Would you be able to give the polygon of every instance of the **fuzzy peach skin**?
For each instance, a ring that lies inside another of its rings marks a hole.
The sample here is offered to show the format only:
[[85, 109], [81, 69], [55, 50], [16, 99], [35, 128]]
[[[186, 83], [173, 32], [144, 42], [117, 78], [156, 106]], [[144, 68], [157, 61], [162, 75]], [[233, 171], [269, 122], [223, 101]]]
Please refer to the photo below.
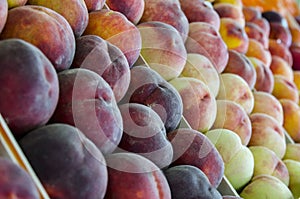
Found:
[[211, 129], [216, 129], [221, 128], [228, 129], [236, 133], [240, 138], [243, 145], [248, 145], [250, 139], [252, 134], [252, 129], [251, 122], [248, 115], [241, 105], [240, 107], [238, 103], [228, 100], [217, 100], [217, 115], [214, 123]]
[[222, 73], [220, 76], [220, 85], [219, 92], [217, 96], [218, 101], [219, 100], [230, 100], [235, 102], [242, 106], [246, 113], [249, 114], [251, 113], [254, 105], [254, 99], [253, 94], [249, 86], [245, 80], [243, 78], [236, 74], [230, 73]]
[[247, 52], [244, 54], [248, 57], [254, 57], [262, 61], [266, 67], [269, 67], [271, 63], [271, 54], [269, 50], [264, 48], [264, 47], [259, 41], [250, 38], [249, 40], [249, 44]]
[[205, 56], [200, 54], [194, 53], [188, 53], [186, 62], [182, 72], [181, 71], [180, 77], [192, 77], [198, 79], [202, 81], [208, 86], [210, 90], [213, 94], [216, 97], [219, 91], [220, 84], [220, 80], [219, 75], [217, 71], [214, 67], [210, 60]]
[[0, 0], [0, 34], [2, 30], [3, 29], [7, 19], [8, 11], [8, 5], [7, 0]]
[[295, 160], [300, 162], [300, 143], [288, 143], [286, 147], [286, 151], [284, 156], [283, 159], [290, 159]]
[[275, 75], [281, 75], [283, 76], [290, 81], [293, 81], [294, 79], [293, 74], [293, 70], [291, 66], [282, 58], [278, 56], [274, 55], [273, 54], [271, 63], [270, 68], [274, 76]]
[[274, 55], [278, 56], [282, 58], [287, 62], [289, 66], [292, 66], [293, 64], [293, 58], [291, 53], [289, 49], [284, 43], [280, 42], [280, 40], [269, 39], [269, 48], [268, 48], [271, 54], [271, 55], [275, 56]]
[[275, 153], [281, 160], [283, 156], [284, 156], [286, 148], [286, 144], [285, 139], [284, 130], [282, 126], [278, 124], [278, 122], [272, 117], [266, 114], [262, 113], [255, 113], [250, 115], [250, 117], [252, 128], [252, 133], [250, 141], [248, 145], [249, 146], [264, 146], [275, 152]]
[[252, 22], [246, 22], [245, 27], [245, 31], [248, 36], [248, 38], [254, 39], [261, 43], [265, 49], [268, 49], [269, 44], [269, 40], [268, 36], [261, 27], [260, 27], [256, 24]]
[[241, 8], [230, 3], [223, 2], [221, 3], [215, 3], [213, 6], [213, 7], [218, 14], [220, 18], [231, 18], [235, 20], [243, 27], [245, 26], [245, 18]]
[[280, 102], [276, 97], [269, 93], [261, 91], [255, 91], [254, 93], [253, 91], [254, 101], [254, 107], [251, 114], [256, 113], [264, 113], [271, 116], [275, 119], [276, 119], [279, 124], [282, 125], [283, 125], [283, 110], [282, 106]]
[[272, 92], [273, 95], [278, 99], [289, 99], [293, 101], [298, 104], [299, 102], [299, 94], [298, 89], [293, 81], [291, 81], [282, 76], [278, 75], [274, 75], [274, 88]]
[[291, 100], [287, 99], [280, 99], [280, 102], [283, 108], [284, 117], [284, 121], [283, 126], [287, 132], [295, 142], [300, 142], [300, 122], [299, 124], [300, 116], [300, 108], [298, 104]]

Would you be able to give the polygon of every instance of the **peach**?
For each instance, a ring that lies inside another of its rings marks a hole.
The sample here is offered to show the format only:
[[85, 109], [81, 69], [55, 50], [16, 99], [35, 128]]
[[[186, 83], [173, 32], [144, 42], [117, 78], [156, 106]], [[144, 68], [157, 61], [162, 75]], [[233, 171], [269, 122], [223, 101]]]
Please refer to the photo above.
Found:
[[188, 53], [186, 63], [180, 75], [180, 77], [192, 77], [200, 80], [204, 82], [208, 87], [215, 97], [216, 97], [219, 91], [220, 80], [219, 75], [214, 66], [209, 59], [205, 56], [200, 54], [194, 53]]
[[216, 100], [214, 96], [207, 86], [200, 80], [190, 77], [179, 77], [172, 79], [169, 83], [173, 85], [180, 95], [183, 103], [183, 115], [186, 120], [192, 128], [201, 132], [205, 132], [209, 130], [212, 126], [216, 118], [217, 110]]
[[[296, 45], [291, 45], [291, 47], [289, 49], [292, 56], [293, 62], [292, 66], [293, 70], [300, 70], [300, 46]], [[299, 37], [300, 39], [300, 34]], [[299, 31], [300, 33], [300, 30]]]
[[7, 0], [9, 10], [10, 9], [15, 7], [24, 6], [27, 2], [27, 0]]
[[171, 190], [171, 194], [173, 199], [191, 199], [195, 198], [200, 199], [222, 199], [221, 195], [216, 188], [211, 185], [207, 177], [203, 171], [194, 166], [188, 165], [180, 165], [168, 168], [164, 172], [168, 182]]
[[284, 128], [291, 137], [295, 142], [300, 142], [300, 125], [299, 121], [300, 117], [300, 108], [298, 104], [291, 100], [287, 99], [281, 99], [280, 102], [283, 108], [284, 117], [284, 121], [283, 126]]
[[298, 161], [286, 159], [286, 160], [283, 161], [288, 169], [290, 177], [290, 182], [288, 187], [292, 193], [295, 199], [300, 197], [300, 162]]
[[224, 3], [215, 3], [213, 7], [218, 14], [220, 18], [231, 18], [235, 20], [243, 27], [245, 26], [245, 18], [242, 10], [241, 7], [235, 6], [234, 4], [228, 3], [222, 2]]
[[34, 5], [43, 6], [51, 9], [55, 11], [60, 14], [67, 20], [71, 27], [75, 36], [76, 37], [80, 36], [84, 31], [87, 26], [88, 22], [88, 11], [85, 2], [81, 0], [73, 0], [65, 2], [64, 1], [56, 0], [46, 0], [48, 1], [42, 0], [28, 0], [27, 4], [30, 5]]
[[115, 154], [110, 154], [106, 157], [108, 173], [108, 184], [106, 193], [104, 198], [152, 198], [171, 199], [171, 194], [170, 187], [165, 176], [161, 170], [152, 162], [146, 158], [140, 155], [132, 153], [113, 153]]
[[272, 56], [276, 55], [282, 58], [291, 66], [293, 65], [293, 58], [291, 52], [290, 52], [288, 47], [283, 43], [279, 40], [269, 39], [269, 50]]
[[253, 39], [257, 41], [262, 44], [265, 49], [268, 49], [269, 41], [268, 35], [266, 34], [265, 33], [262, 28], [261, 28], [256, 24], [252, 22], [246, 22], [245, 27], [245, 31], [248, 37], [249, 38]]
[[278, 40], [276, 41], [280, 40], [285, 46], [290, 47], [290, 46], [292, 42], [292, 36], [290, 31], [287, 27], [280, 23], [272, 22], [268, 24], [270, 24], [270, 31], [269, 38], [271, 39]]
[[0, 157], [0, 170], [2, 174], [2, 176], [0, 180], [0, 197], [3, 198], [12, 198], [33, 199], [38, 199], [40, 198], [38, 190], [33, 180], [29, 174], [19, 165], [14, 162], [8, 158]]
[[257, 7], [251, 6], [247, 6], [243, 5], [242, 9], [245, 19], [246, 22], [249, 22], [254, 21], [254, 20], [262, 17], [262, 13]]
[[251, 62], [253, 65], [256, 71], [256, 81], [254, 87], [257, 91], [262, 91], [270, 93], [273, 91], [274, 85], [274, 77], [272, 72], [270, 68], [265, 65], [260, 59], [253, 57], [248, 57]]
[[217, 115], [214, 123], [212, 127], [212, 129], [216, 129], [221, 128], [230, 130], [236, 133], [240, 138], [243, 145], [247, 145], [248, 144], [251, 137], [252, 131], [251, 122], [247, 114], [243, 108], [243, 107], [238, 104], [235, 102], [227, 100], [217, 100]]
[[242, 106], [246, 113], [249, 114], [251, 113], [254, 105], [254, 98], [251, 90], [249, 86], [245, 80], [243, 78], [236, 74], [230, 73], [222, 73], [220, 76], [220, 85], [219, 92], [217, 96], [218, 101], [219, 100], [228, 100], [233, 101], [237, 103]]
[[234, 189], [239, 190], [248, 183], [251, 179], [253, 174], [254, 164], [254, 160], [250, 150], [246, 146], [241, 143], [241, 139], [235, 132], [225, 129], [215, 129], [209, 131], [205, 134], [215, 146], [221, 155], [224, 162], [225, 168], [225, 175]]
[[287, 21], [283, 15], [277, 11], [273, 10], [267, 10], [269, 11], [264, 11], [261, 13], [262, 17], [266, 19], [269, 23], [278, 23], [282, 25], [283, 27], [288, 28], [288, 24]]
[[169, 83], [165, 80], [156, 72], [152, 69], [144, 66], [136, 66], [131, 69], [131, 75], [130, 84], [128, 89], [124, 97], [119, 104], [128, 103], [128, 102], [137, 103], [143, 104], [152, 108], [160, 117], [164, 123], [167, 133], [175, 129], [179, 124], [181, 120], [183, 112], [183, 104], [180, 95], [176, 89]]
[[289, 159], [293, 160], [298, 161], [300, 162], [300, 143], [288, 143], [286, 146], [286, 150], [285, 154], [283, 158], [285, 161], [285, 159]]
[[122, 152], [124, 151], [129, 152], [136, 153], [145, 157], [150, 160], [154, 163], [160, 168], [165, 168], [171, 164], [173, 153], [172, 147], [166, 136], [166, 132], [164, 124], [158, 114], [153, 110], [151, 108], [141, 104], [133, 103], [127, 103], [119, 106], [120, 111], [123, 119], [123, 134], [117, 150]]
[[222, 3], [226, 3], [233, 4], [233, 5], [238, 7], [241, 8], [242, 8], [243, 4], [242, 0], [214, 0], [214, 4]]
[[280, 159], [284, 156], [286, 148], [285, 138], [284, 131], [283, 127], [272, 117], [266, 114], [262, 113], [255, 113], [250, 115], [250, 117], [252, 128], [252, 135], [249, 143], [248, 146], [263, 146], [268, 148], [274, 152]]
[[63, 71], [58, 74], [60, 91], [58, 104], [54, 113], [51, 119], [51, 123], [65, 123], [76, 127], [82, 131], [101, 151], [104, 154], [108, 154], [115, 150], [121, 139], [123, 131], [123, 126], [121, 114], [119, 110], [112, 90], [106, 81], [98, 74], [90, 70], [78, 68], [79, 69], [71, 69]]
[[0, 86], [0, 111], [13, 134], [14, 134], [17, 139], [21, 137], [31, 130], [47, 123], [57, 106], [59, 94], [59, 87], [57, 75], [54, 67], [42, 52], [35, 46], [21, 39], [8, 39], [0, 41]]
[[145, 6], [145, 1], [143, 0], [106, 0], [105, 2], [109, 8], [109, 9], [123, 13], [128, 19], [130, 21], [134, 24], [137, 24], [140, 20], [143, 14]]
[[292, 37], [292, 45], [294, 45], [299, 46], [300, 44], [300, 28], [299, 24], [296, 19], [295, 17], [288, 13], [287, 14], [285, 17], [286, 21], [287, 21], [288, 27], [291, 33]]
[[220, 27], [219, 31], [222, 38], [226, 44], [229, 50], [230, 49], [235, 50], [239, 52], [244, 54], [248, 51], [249, 39], [245, 31], [244, 26], [241, 25], [236, 19], [228, 18], [221, 18], [220, 21]]
[[289, 186], [289, 173], [287, 168], [283, 161], [271, 150], [269, 148], [262, 146], [251, 146], [249, 148], [254, 158], [254, 170], [253, 177], [258, 176], [263, 174], [268, 175], [274, 176], [275, 177], [282, 181], [285, 185]]
[[59, 71], [69, 68], [72, 62], [75, 52], [75, 38], [71, 27], [64, 17], [52, 10], [48, 8], [41, 6], [29, 5], [24, 6], [20, 6], [9, 10], [8, 13], [7, 21], [3, 30], [0, 35], [0, 39], [17, 38], [22, 39], [38, 47], [46, 56], [52, 63], [58, 72]]
[[244, 54], [248, 57], [254, 57], [262, 61], [266, 67], [269, 67], [271, 63], [271, 52], [267, 49], [265, 49], [263, 45], [259, 42], [257, 40], [249, 38], [249, 44], [247, 52]]
[[180, 35], [176, 29], [172, 26], [166, 23], [161, 22], [157, 21], [148, 22], [140, 23], [137, 27], [140, 32], [142, 40], [142, 45], [141, 54], [149, 66], [157, 72], [165, 79], [168, 81], [174, 78], [179, 76], [183, 69], [186, 62], [187, 54], [184, 43]]
[[202, 0], [179, 0], [181, 7], [189, 22], [189, 23], [194, 22], [204, 22], [208, 23], [212, 25], [218, 30], [220, 26], [220, 18], [218, 14], [210, 2]]
[[188, 37], [185, 43], [186, 48], [188, 53], [197, 53], [201, 54], [205, 56], [212, 62], [218, 73], [221, 73], [225, 68], [229, 57], [228, 53], [228, 49], [219, 32], [215, 27], [207, 23], [203, 22], [193, 22], [189, 24], [189, 32]]
[[272, 92], [273, 95], [278, 99], [289, 99], [293, 101], [298, 104], [299, 100], [299, 94], [298, 89], [294, 82], [289, 80], [282, 76], [278, 75], [274, 75], [274, 88]]
[[8, 5], [7, 0], [0, 0], [0, 35], [1, 33], [1, 32], [3, 29], [7, 19], [8, 11]]
[[293, 71], [293, 80], [298, 90], [300, 90], [300, 71], [294, 70]]
[[94, 35], [84, 35], [76, 38], [76, 49], [74, 58], [72, 63], [71, 68], [82, 68], [91, 70], [95, 72], [101, 76], [110, 86], [113, 90], [116, 101], [119, 102], [124, 96], [129, 86], [130, 80], [130, 69], [127, 60], [125, 56], [119, 48], [107, 41], [98, 36]]
[[250, 183], [244, 188], [240, 194], [241, 197], [245, 199], [262, 198], [283, 199], [293, 199], [293, 196], [291, 192], [287, 186], [281, 181], [277, 178], [273, 176], [269, 175], [260, 175], [255, 177], [254, 177]]
[[189, 24], [188, 20], [186, 16], [181, 8], [179, 0], [146, 0], [145, 3], [144, 11], [141, 19], [140, 22], [158, 21], [166, 23], [172, 26], [179, 32], [181, 36], [183, 41], [185, 42], [187, 38], [189, 30]]
[[66, 124], [51, 124], [33, 130], [20, 140], [20, 145], [30, 163], [50, 197], [51, 198], [70, 198], [74, 199], [91, 198], [103, 198], [107, 187], [108, 175], [107, 173], [106, 162], [102, 154], [95, 145], [76, 128]]
[[86, 35], [90, 34], [99, 36], [112, 44], [116, 46], [123, 52], [126, 57], [131, 68], [138, 58], [140, 53], [142, 42], [140, 33], [137, 27], [131, 22], [127, 19], [125, 15], [117, 11], [103, 9], [99, 10], [93, 11], [89, 13], [89, 21], [87, 26], [83, 34]]
[[276, 119], [279, 124], [279, 125], [283, 125], [283, 110], [282, 106], [280, 102], [276, 97], [269, 93], [261, 91], [255, 91], [254, 93], [253, 91], [254, 101], [254, 107], [252, 111], [252, 115], [254, 113], [263, 113], [273, 117], [275, 119]]
[[261, 17], [259, 18], [254, 19], [250, 22], [254, 23], [260, 27], [267, 36], [269, 36], [270, 32], [270, 25], [269, 23], [265, 18]]
[[228, 50], [229, 55], [229, 59], [227, 64], [223, 72], [224, 73], [232, 73], [238, 75], [244, 79], [247, 83], [251, 90], [252, 88], [253, 90], [256, 80], [256, 71], [253, 65], [247, 56], [234, 50]]
[[103, 8], [106, 1], [107, 0], [84, 0], [85, 3], [88, 10], [88, 12], [96, 11], [97, 10], [101, 10]]
[[282, 58], [278, 56], [274, 55], [272, 57], [271, 65], [270, 63], [270, 68], [274, 76], [275, 75], [281, 75], [290, 81], [293, 81], [293, 71], [290, 65]]
[[191, 165], [196, 167], [203, 171], [208, 178], [210, 182], [213, 187], [218, 187], [221, 182], [222, 178], [224, 174], [224, 163], [220, 154], [212, 143], [205, 135], [198, 131], [188, 128], [179, 128], [167, 134], [168, 138], [172, 144], [174, 153], [173, 158], [174, 162], [170, 166], [185, 165]]

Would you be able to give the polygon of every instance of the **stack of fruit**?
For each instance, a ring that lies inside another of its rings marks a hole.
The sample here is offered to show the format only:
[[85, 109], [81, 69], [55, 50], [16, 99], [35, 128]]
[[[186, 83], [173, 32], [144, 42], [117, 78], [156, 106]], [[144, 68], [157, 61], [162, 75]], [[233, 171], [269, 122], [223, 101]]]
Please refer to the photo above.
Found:
[[[113, 198], [181, 199], [198, 198], [258, 198], [287, 199], [300, 197], [300, 112], [299, 102], [300, 80], [300, 34], [300, 11], [293, 0], [276, 0], [273, 7], [260, 1], [224, 0], [67, 0], [0, 0], [0, 112], [50, 197], [59, 199], [68, 198], [76, 199]], [[13, 195], [17, 198], [35, 198], [30, 193], [37, 195], [31, 183], [24, 183], [19, 189], [9, 181], [0, 181], [0, 198]], [[0, 171], [10, 172], [12, 165], [0, 162]], [[233, 190], [229, 193], [224, 188], [224, 183]]]

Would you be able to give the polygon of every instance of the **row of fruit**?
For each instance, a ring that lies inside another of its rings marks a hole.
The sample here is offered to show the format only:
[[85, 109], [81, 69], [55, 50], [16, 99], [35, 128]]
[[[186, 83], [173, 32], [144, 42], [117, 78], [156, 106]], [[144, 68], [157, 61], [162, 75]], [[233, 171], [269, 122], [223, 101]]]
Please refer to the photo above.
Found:
[[[274, 0], [274, 10], [268, 10], [270, 4], [249, 5], [254, 1], [228, 0], [207, 1], [203, 0], [56, 0], [0, 0], [0, 112], [50, 197], [79, 199], [118, 198], [171, 198], [175, 199], [204, 198], [231, 198], [222, 192], [222, 182], [228, 180], [236, 198], [300, 198], [300, 112], [299, 101], [300, 79], [300, 29], [299, 22], [300, 11], [293, 6], [295, 2], [290, 0], [287, 6], [276, 7], [285, 0]], [[0, 196], [7, 197], [13, 195], [18, 198], [39, 198], [38, 190], [22, 175], [11, 176], [16, 169], [4, 159], [0, 159], [0, 170], [6, 178], [0, 178]], [[291, 143], [285, 142], [289, 137]]]

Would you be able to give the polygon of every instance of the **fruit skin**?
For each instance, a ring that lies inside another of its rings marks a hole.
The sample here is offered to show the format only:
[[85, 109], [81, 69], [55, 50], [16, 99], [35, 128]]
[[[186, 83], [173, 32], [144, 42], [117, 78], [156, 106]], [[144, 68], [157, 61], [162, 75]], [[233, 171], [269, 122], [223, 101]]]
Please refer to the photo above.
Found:
[[300, 108], [298, 104], [291, 100], [287, 99], [281, 99], [279, 100], [283, 108], [284, 118], [283, 122], [284, 120], [283, 126], [287, 132], [295, 142], [300, 142], [300, 126], [299, 122], [300, 116]]
[[190, 77], [179, 77], [171, 80], [169, 83], [173, 85], [180, 95], [183, 103], [183, 115], [186, 120], [189, 124], [191, 128], [197, 130], [201, 132], [205, 132], [209, 130], [212, 126], [215, 120], [217, 112], [217, 107], [216, 100], [214, 96], [211, 92], [209, 88], [200, 80]]
[[173, 163], [169, 166], [186, 165], [191, 165], [196, 167], [202, 170], [208, 178], [210, 183], [214, 188], [218, 187], [221, 182], [222, 178], [224, 174], [224, 163], [220, 154], [215, 147], [207, 137], [199, 131], [187, 128], [179, 128], [167, 134], [168, 139], [169, 139], [173, 147]]
[[127, 60], [125, 56], [119, 48], [107, 41], [98, 36], [94, 35], [84, 35], [76, 38], [76, 49], [74, 58], [72, 63], [71, 68], [82, 68], [91, 70], [95, 72], [101, 76], [110, 86], [113, 90], [116, 101], [119, 102], [124, 96], [128, 88], [130, 80], [130, 69]]
[[300, 47], [296, 45], [291, 45], [291, 47], [289, 49], [292, 56], [293, 61], [293, 65], [292, 66], [293, 70], [300, 70], [300, 59], [299, 61], [300, 57]]
[[283, 160], [283, 161], [288, 169], [290, 176], [290, 181], [289, 186], [288, 186], [292, 193], [295, 199], [300, 197], [300, 178], [300, 162], [298, 161], [286, 159], [287, 160]]
[[103, 8], [106, 1], [107, 0], [84, 0], [85, 3], [88, 10], [88, 12], [96, 11], [97, 10], [101, 10]]
[[164, 171], [164, 175], [165, 175], [170, 186], [172, 197], [174, 199], [179, 199], [183, 198], [187, 199], [191, 199], [195, 198], [200, 199], [221, 199], [222, 197], [220, 193], [218, 192], [216, 188], [212, 187], [207, 177], [201, 170], [196, 167], [189, 165], [180, 165], [168, 168]]
[[262, 113], [255, 113], [250, 115], [250, 118], [252, 126], [252, 135], [249, 143], [248, 146], [263, 146], [268, 148], [274, 152], [281, 160], [285, 154], [286, 146], [284, 131], [283, 127], [280, 125], [278, 123], [274, 118], [266, 114]]
[[0, 197], [3, 198], [7, 198], [28, 199], [39, 199], [39, 193], [37, 188], [34, 182], [29, 174], [20, 166], [9, 159], [8, 158], [0, 157], [0, 172], [2, 176], [0, 180]]
[[218, 151], [221, 155], [224, 162], [225, 167], [225, 171], [224, 173], [230, 182], [230, 183], [236, 190], [240, 190], [244, 186], [251, 180], [253, 173], [254, 165], [254, 161], [253, 156], [250, 150], [246, 146], [242, 144], [239, 136], [234, 132], [230, 130], [226, 129], [214, 129], [209, 131], [205, 134], [208, 138], [214, 145]]
[[288, 143], [286, 146], [286, 150], [285, 154], [283, 158], [284, 160], [287, 159], [295, 160], [300, 162], [300, 143]]
[[280, 180], [287, 186], [289, 185], [289, 173], [287, 168], [283, 161], [271, 150], [266, 147], [262, 146], [251, 146], [249, 148], [254, 158], [254, 170], [253, 177], [257, 176], [262, 174], [271, 175], [279, 179]]
[[28, 5], [12, 8], [8, 11], [8, 15], [6, 23], [4, 28], [0, 36], [0, 39], [17, 38], [22, 39], [38, 47], [46, 56], [52, 63], [58, 72], [69, 68], [72, 62], [75, 52], [75, 38], [72, 30], [69, 24], [66, 19], [56, 12], [48, 8], [42, 6]]
[[269, 38], [267, 34], [265, 34], [264, 30], [259, 26], [256, 24], [252, 22], [246, 22], [245, 27], [245, 31], [249, 38], [256, 40], [263, 45], [264, 48], [267, 49], [269, 45]]
[[8, 5], [7, 0], [0, 0], [0, 35], [1, 33], [1, 32], [5, 25], [7, 19], [8, 11]]
[[282, 58], [291, 66], [293, 65], [293, 58], [291, 53], [289, 49], [284, 43], [280, 42], [280, 40], [269, 39], [269, 50], [272, 56], [276, 55]]
[[189, 24], [189, 30], [188, 37], [185, 43], [186, 48], [188, 53], [198, 53], [207, 57], [213, 64], [218, 73], [221, 73], [225, 68], [229, 58], [228, 49], [219, 32], [215, 27], [207, 23], [203, 22], [193, 22]]
[[130, 21], [134, 24], [138, 24], [143, 14], [145, 7], [145, 1], [143, 0], [106, 0], [105, 2], [110, 9], [116, 11], [123, 13], [128, 19]]
[[144, 0], [145, 4], [144, 12], [140, 21], [141, 22], [158, 21], [166, 23], [172, 26], [179, 32], [181, 36], [183, 41], [185, 42], [188, 36], [189, 28], [189, 22], [182, 9], [181, 9], [179, 0]]
[[220, 24], [220, 18], [217, 12], [216, 11], [209, 2], [202, 0], [179, 0], [181, 7], [182, 10], [186, 16], [189, 22], [189, 23], [194, 22], [204, 22], [208, 23], [212, 25], [218, 30], [219, 30]]
[[293, 81], [293, 70], [291, 66], [282, 58], [278, 56], [274, 55], [276, 56], [272, 56], [272, 61], [270, 66], [271, 72], [272, 70], [273, 75], [281, 75], [290, 81]]
[[269, 50], [264, 48], [264, 46], [258, 41], [254, 39], [250, 38], [249, 40], [249, 44], [247, 52], [244, 54], [248, 57], [254, 57], [258, 59], [263, 62], [268, 69], [271, 63], [271, 54]]
[[253, 57], [248, 57], [251, 62], [253, 65], [256, 71], [256, 77], [257, 75], [256, 81], [254, 86], [255, 90], [260, 91], [266, 92], [271, 94], [274, 88], [274, 77], [272, 72], [270, 68], [265, 65], [260, 59]]
[[231, 18], [235, 20], [243, 27], [245, 26], [245, 19], [244, 15], [242, 11], [242, 8], [234, 5], [230, 3], [225, 3], [226, 2], [222, 3], [218, 3], [214, 4], [213, 8], [215, 9], [218, 14], [220, 18]]
[[200, 54], [194, 53], [188, 53], [186, 63], [179, 77], [192, 77], [198, 79], [202, 81], [208, 86], [210, 90], [213, 94], [216, 97], [219, 91], [220, 81], [219, 75], [214, 66], [207, 57]]
[[63, 71], [58, 74], [60, 91], [58, 104], [54, 113], [50, 121], [52, 123], [65, 123], [76, 127], [82, 131], [101, 151], [104, 154], [108, 154], [115, 150], [121, 139], [123, 128], [122, 118], [112, 90], [105, 80], [95, 72], [85, 69], [77, 68], [79, 69], [71, 69]]
[[78, 129], [66, 124], [51, 124], [33, 130], [20, 140], [20, 145], [30, 163], [50, 197], [51, 198], [71, 198], [75, 199], [90, 198], [103, 198], [107, 187], [108, 178], [106, 164], [103, 155], [94, 144], [81, 133]]
[[84, 0], [73, 0], [64, 2], [59, 0], [28, 0], [27, 5], [34, 5], [43, 6], [51, 9], [55, 11], [60, 14], [67, 20], [71, 27], [75, 36], [75, 37], [79, 37], [84, 31], [88, 23], [88, 11], [85, 3]]
[[150, 107], [135, 103], [127, 103], [119, 106], [119, 107], [123, 121], [123, 134], [120, 142], [118, 146], [117, 151], [124, 151], [129, 152], [136, 153], [145, 157], [150, 160], [154, 163], [160, 168], [164, 168], [170, 165], [172, 160], [173, 154], [173, 150], [171, 144], [168, 140], [166, 136], [166, 132], [164, 124], [158, 114], [153, 110]]
[[235, 50], [238, 52], [243, 53], [243, 54], [247, 52], [249, 44], [249, 40], [248, 36], [245, 31], [244, 26], [239, 23], [236, 19], [228, 18], [221, 18], [220, 21], [220, 27], [219, 31], [221, 36], [223, 40], [226, 44], [229, 50], [230, 49]]
[[254, 104], [254, 99], [253, 94], [250, 88], [247, 83], [243, 78], [236, 74], [228, 73], [222, 73], [220, 76], [220, 85], [219, 92], [217, 96], [218, 101], [219, 100], [228, 100], [233, 101], [237, 103], [243, 107], [247, 114], [249, 114], [252, 112]]
[[129, 103], [127, 102], [143, 104], [152, 108], [160, 117], [164, 123], [167, 133], [175, 129], [179, 124], [181, 120], [183, 112], [183, 104], [180, 95], [176, 89], [169, 83], [160, 76], [157, 72], [150, 68], [143, 66], [134, 66], [131, 70], [131, 75], [130, 84], [125, 96], [119, 103], [120, 104]]
[[8, 39], [0, 41], [0, 85], [0, 111], [13, 134], [18, 139], [24, 135], [29, 131], [42, 125], [46, 124], [52, 115], [58, 103], [59, 91], [59, 87], [58, 78], [54, 67], [51, 63], [39, 49], [33, 45], [21, 39]]
[[263, 113], [271, 116], [275, 119], [276, 119], [279, 124], [279, 125], [283, 125], [283, 110], [282, 106], [280, 102], [276, 97], [269, 93], [261, 91], [255, 91], [254, 93], [253, 91], [254, 101], [254, 107], [251, 113], [251, 114], [256, 113]]
[[24, 6], [27, 2], [27, 0], [7, 0], [8, 5], [8, 9], [14, 8], [15, 7]]
[[118, 47], [123, 53], [126, 57], [129, 65], [131, 68], [138, 58], [140, 53], [142, 42], [140, 33], [136, 26], [131, 22], [127, 19], [125, 15], [119, 12], [105, 9], [97, 10], [89, 13], [89, 21], [87, 26], [83, 34], [84, 35], [88, 35], [90, 34], [99, 36], [114, 45]]
[[279, 13], [279, 12], [272, 10], [268, 10], [270, 11], [264, 11], [261, 13], [262, 17], [266, 19], [269, 23], [278, 23], [285, 27], [286, 28], [288, 28], [288, 24], [287, 21], [284, 16]]
[[252, 131], [251, 122], [248, 115], [241, 105], [235, 102], [228, 100], [216, 100], [217, 104], [217, 115], [214, 123], [211, 129], [217, 129], [222, 128], [230, 130], [236, 133], [240, 137], [242, 144], [246, 146], [248, 144], [252, 134]]
[[254, 199], [252, 198], [261, 199], [267, 198], [278, 199], [293, 199], [293, 196], [291, 192], [285, 184], [275, 177], [274, 177], [270, 175], [260, 175], [255, 177], [254, 177], [250, 183], [244, 188], [240, 194], [241, 197], [245, 199]]
[[299, 102], [299, 96], [298, 89], [294, 82], [289, 80], [282, 76], [278, 75], [274, 75], [274, 88], [272, 92], [273, 95], [278, 99], [288, 99], [294, 101], [297, 105]]
[[230, 50], [230, 48], [228, 51], [229, 55], [229, 59], [227, 64], [223, 72], [224, 73], [233, 73], [238, 75], [244, 79], [247, 83], [251, 90], [252, 88], [253, 90], [256, 80], [256, 71], [253, 65], [247, 56], [234, 50]]
[[166, 23], [157, 21], [150, 21], [141, 23], [137, 26], [140, 32], [142, 40], [142, 44], [141, 55], [149, 66], [161, 75], [164, 79], [168, 81], [179, 76], [183, 69], [186, 62], [187, 54], [184, 43], [180, 35], [176, 29], [172, 26]]
[[116, 198], [120, 199], [139, 198], [155, 199], [159, 198], [164, 199], [171, 199], [171, 193], [170, 188], [166, 179], [162, 171], [152, 162], [146, 158], [140, 155], [132, 153], [115, 153], [113, 154], [109, 154], [106, 158], [107, 165], [108, 171], [108, 184], [107, 191], [105, 195], [105, 199], [112, 199]]
[[292, 36], [290, 31], [288, 27], [286, 27], [283, 25], [279, 23], [270, 22], [270, 30], [269, 39], [280, 40], [280, 42], [284, 44], [286, 47], [290, 47], [292, 42]]

